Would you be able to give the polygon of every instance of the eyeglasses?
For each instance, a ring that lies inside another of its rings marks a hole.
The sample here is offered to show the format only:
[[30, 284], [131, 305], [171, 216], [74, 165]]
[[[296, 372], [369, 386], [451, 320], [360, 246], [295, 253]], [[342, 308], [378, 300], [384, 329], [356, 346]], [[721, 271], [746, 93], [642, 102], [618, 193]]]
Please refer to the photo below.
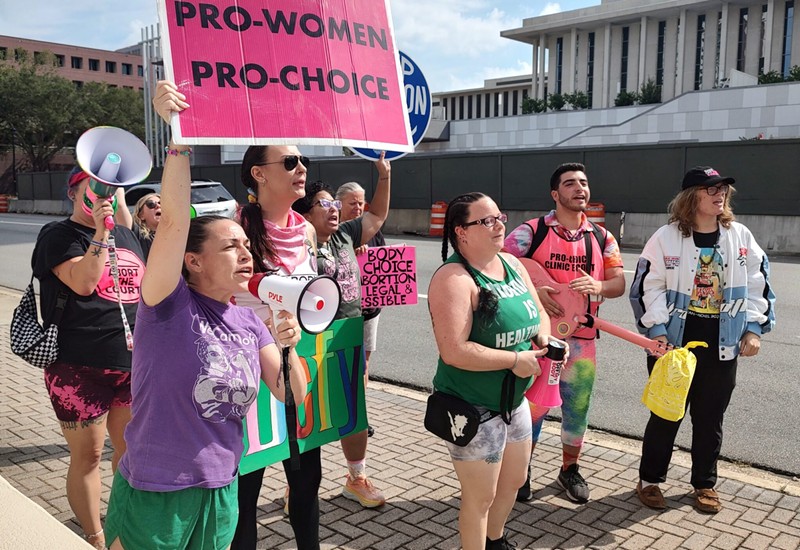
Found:
[[301, 161], [306, 168], [310, 165], [310, 160], [307, 156], [292, 155], [283, 157], [280, 161], [269, 162], [257, 164], [256, 166], [261, 166], [282, 163], [286, 171], [291, 171], [295, 169]]
[[498, 221], [506, 223], [509, 217], [504, 213], [499, 213], [498, 215], [485, 217], [485, 218], [462, 224], [462, 227], [468, 227], [473, 225], [477, 225], [481, 224], [488, 228], [494, 227]]
[[160, 206], [160, 202], [158, 202], [151, 200], [147, 200], [144, 204], [147, 208], [152, 210]]
[[342, 206], [342, 202], [339, 200], [320, 199], [311, 205], [313, 206], [318, 205], [327, 210], [334, 206], [338, 210], [340, 210]]
[[728, 184], [724, 184], [717, 186], [712, 186], [706, 187], [706, 191], [708, 195], [713, 196], [719, 193], [723, 193], [727, 195], [729, 193], [730, 187]]

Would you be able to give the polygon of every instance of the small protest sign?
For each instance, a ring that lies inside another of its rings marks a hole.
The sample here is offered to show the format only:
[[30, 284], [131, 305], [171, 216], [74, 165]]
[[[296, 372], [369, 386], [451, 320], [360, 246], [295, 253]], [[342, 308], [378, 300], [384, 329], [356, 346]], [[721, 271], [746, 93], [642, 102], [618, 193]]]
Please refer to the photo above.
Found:
[[401, 305], [412, 305], [418, 303], [416, 275], [416, 261], [415, 246], [386, 246], [368, 248], [366, 252], [357, 257], [361, 273], [362, 307], [370, 309]]
[[413, 148], [388, 0], [311, 0], [303, 2], [288, 0], [211, 0], [201, 1], [157, 0], [164, 41], [162, 50], [166, 75], [186, 97], [189, 107], [172, 121], [175, 143], [198, 144], [296, 144], [350, 146], [409, 151]]

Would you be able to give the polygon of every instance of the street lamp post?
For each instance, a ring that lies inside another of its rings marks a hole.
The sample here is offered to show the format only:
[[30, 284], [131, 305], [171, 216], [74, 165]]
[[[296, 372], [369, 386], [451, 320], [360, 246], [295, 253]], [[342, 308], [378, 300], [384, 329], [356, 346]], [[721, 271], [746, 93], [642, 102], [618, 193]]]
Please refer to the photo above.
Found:
[[16, 134], [16, 129], [12, 126], [12, 164], [12, 192], [16, 197], [17, 193], [17, 182], [16, 159], [16, 140], [15, 142]]

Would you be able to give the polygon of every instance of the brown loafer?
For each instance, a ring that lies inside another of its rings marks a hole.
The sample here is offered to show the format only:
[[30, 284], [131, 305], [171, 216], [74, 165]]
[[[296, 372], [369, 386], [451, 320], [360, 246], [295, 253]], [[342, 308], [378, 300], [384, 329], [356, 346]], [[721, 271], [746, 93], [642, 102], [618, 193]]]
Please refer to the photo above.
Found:
[[637, 495], [642, 503], [649, 508], [657, 510], [662, 510], [666, 508], [666, 503], [663, 495], [658, 485], [650, 485], [643, 488], [641, 480], [640, 480], [636, 488]]
[[718, 494], [713, 488], [704, 488], [702, 489], [696, 489], [694, 493], [694, 508], [700, 512], [710, 514], [717, 514], [722, 508]]

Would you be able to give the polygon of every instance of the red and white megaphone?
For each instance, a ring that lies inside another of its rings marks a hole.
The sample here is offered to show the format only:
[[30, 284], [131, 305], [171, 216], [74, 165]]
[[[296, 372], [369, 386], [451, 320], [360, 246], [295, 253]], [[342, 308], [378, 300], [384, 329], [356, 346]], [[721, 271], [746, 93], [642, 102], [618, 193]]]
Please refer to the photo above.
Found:
[[301, 327], [306, 333], [317, 334], [327, 329], [333, 321], [338, 310], [341, 296], [339, 287], [335, 280], [329, 276], [324, 275], [316, 277], [308, 281], [302, 281], [283, 276], [258, 273], [253, 276], [249, 282], [249, 291], [267, 305], [274, 311], [283, 310], [289, 311], [296, 316]]
[[[77, 161], [83, 171], [91, 177], [83, 198], [83, 211], [91, 215], [94, 203], [99, 198], [108, 198], [114, 195], [118, 187], [127, 187], [141, 182], [148, 176], [152, 168], [152, 158], [147, 146], [131, 133], [116, 127], [100, 126], [86, 130], [78, 140], [75, 149]], [[114, 226], [114, 219], [110, 216], [105, 219], [105, 225], [110, 231]]]

